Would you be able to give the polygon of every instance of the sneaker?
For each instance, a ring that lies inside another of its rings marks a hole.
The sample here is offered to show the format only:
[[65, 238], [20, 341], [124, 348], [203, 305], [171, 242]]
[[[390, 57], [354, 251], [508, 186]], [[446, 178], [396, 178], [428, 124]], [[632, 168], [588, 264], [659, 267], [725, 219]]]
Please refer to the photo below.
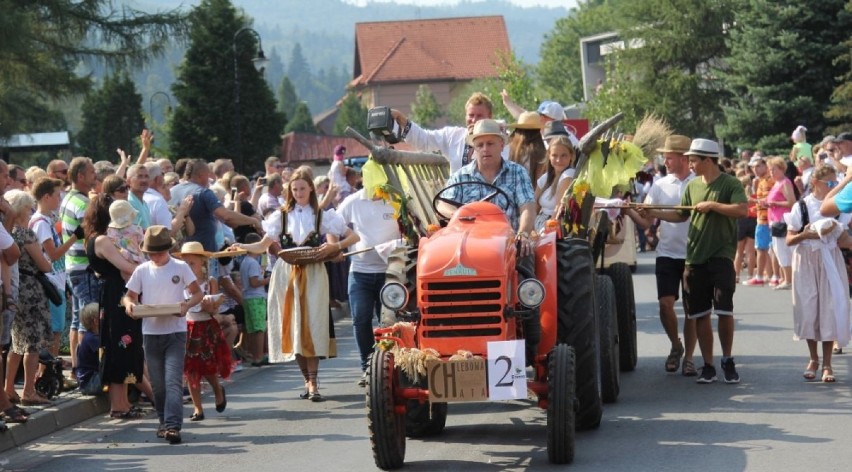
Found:
[[743, 282], [743, 285], [750, 286], [763, 286], [764, 284], [764, 280], [762, 279], [756, 278], [752, 278]]
[[360, 387], [366, 387], [367, 383], [367, 376], [366, 372], [364, 372], [359, 380], [358, 379], [357, 385]]
[[234, 373], [243, 371], [244, 369], [243, 363], [240, 361], [235, 361], [233, 371]]
[[779, 284], [772, 289], [774, 290], [787, 290], [791, 289], [791, 285], [788, 283], [781, 283]]
[[715, 382], [717, 380], [715, 366], [708, 364], [706, 364], [701, 368], [699, 376], [696, 382], [702, 384], [707, 384]]
[[769, 281], [768, 284], [770, 286], [774, 286], [772, 287], [779, 285], [780, 281], [781, 280], [777, 277], [773, 276]]
[[724, 375], [724, 379], [725, 383], [732, 384], [736, 384], [740, 382], [740, 377], [736, 369], [734, 359], [733, 357], [727, 359], [723, 359], [721, 365]]

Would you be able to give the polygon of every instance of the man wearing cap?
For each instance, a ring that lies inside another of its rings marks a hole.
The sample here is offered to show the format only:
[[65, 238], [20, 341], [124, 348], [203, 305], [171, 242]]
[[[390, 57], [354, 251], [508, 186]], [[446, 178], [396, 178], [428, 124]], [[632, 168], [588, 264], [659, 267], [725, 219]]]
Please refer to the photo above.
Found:
[[[695, 321], [686, 316], [683, 329], [685, 344], [678, 338], [678, 323], [675, 304], [679, 297], [682, 286], [687, 250], [687, 234], [689, 227], [687, 222], [677, 222], [661, 221], [660, 226], [660, 238], [656, 248], [657, 254], [655, 267], [660, 321], [671, 343], [670, 353], [665, 362], [665, 372], [676, 372], [680, 364], [680, 358], [684, 357], [682, 372], [684, 376], [697, 376], [693, 361], [693, 354], [696, 342]], [[691, 141], [689, 137], [677, 135], [667, 137], [663, 148], [656, 150], [663, 154], [667, 174], [653, 183], [644, 201], [647, 205], [679, 205], [688, 183], [696, 177], [689, 167], [688, 158], [684, 155], [689, 149]], [[652, 219], [644, 218], [636, 210], [629, 208], [624, 210], [639, 226], [648, 227], [653, 223]], [[688, 312], [684, 298], [684, 313]]]
[[722, 362], [723, 376], [725, 383], [739, 383], [740, 379], [735, 367], [732, 351], [734, 333], [733, 296], [736, 286], [733, 262], [736, 250], [736, 219], [747, 215], [747, 199], [742, 186], [736, 178], [721, 171], [718, 164], [720, 149], [715, 141], [704, 139], [694, 139], [685, 155], [689, 157], [690, 167], [697, 177], [688, 183], [680, 204], [693, 210], [651, 211], [643, 210], [644, 216], [651, 215], [670, 222], [689, 222], [687, 238], [686, 266], [684, 274], [684, 291], [688, 317], [696, 320], [696, 333], [704, 362], [697, 383], [713, 383], [717, 379], [713, 359], [714, 340], [710, 315], [714, 310], [718, 317], [718, 330], [723, 353]]
[[766, 199], [774, 183], [768, 171], [768, 167], [762, 155], [756, 154], [748, 162], [756, 178], [752, 181], [753, 195], [748, 197], [748, 202], [756, 206], [756, 222], [754, 239], [756, 252], [756, 272], [753, 278], [744, 281], [742, 285], [753, 286], [762, 286], [766, 283], [777, 284], [777, 277], [773, 276], [770, 280], [764, 281], [764, 275], [773, 271], [769, 251], [772, 239], [769, 227], [768, 214]]
[[[482, 182], [493, 185], [503, 191], [511, 200], [507, 202], [504, 195], [498, 195], [491, 200], [505, 211], [513, 229], [517, 231], [519, 250], [518, 265], [527, 269], [530, 273], [534, 272], [533, 258], [534, 243], [530, 238], [536, 214], [534, 192], [528, 171], [522, 166], [513, 162], [504, 160], [501, 155], [506, 143], [506, 137], [503, 133], [500, 124], [490, 119], [484, 119], [476, 122], [471, 133], [467, 139], [469, 144], [475, 151], [475, 159], [451, 175], [447, 182], [447, 186], [462, 182]], [[484, 185], [469, 184], [459, 186], [438, 194], [446, 199], [465, 204], [482, 200], [494, 193], [493, 189]], [[531, 361], [537, 349], [540, 333], [540, 318], [532, 317], [525, 322], [524, 329], [526, 334], [527, 360]], [[458, 208], [443, 201], [438, 201], [438, 211], [445, 216], [452, 215]]]
[[[447, 158], [450, 164], [450, 171], [455, 172], [472, 160], [473, 149], [467, 142], [468, 129], [481, 119], [492, 119], [492, 102], [483, 94], [477, 91], [468, 100], [465, 105], [465, 117], [466, 127], [458, 127], [450, 126], [437, 130], [425, 130], [409, 120], [403, 113], [395, 109], [391, 109], [392, 116], [397, 122], [402, 130], [401, 137], [413, 147], [421, 151], [430, 152], [438, 151]], [[504, 148], [502, 155], [504, 159], [508, 159], [508, 149]]]

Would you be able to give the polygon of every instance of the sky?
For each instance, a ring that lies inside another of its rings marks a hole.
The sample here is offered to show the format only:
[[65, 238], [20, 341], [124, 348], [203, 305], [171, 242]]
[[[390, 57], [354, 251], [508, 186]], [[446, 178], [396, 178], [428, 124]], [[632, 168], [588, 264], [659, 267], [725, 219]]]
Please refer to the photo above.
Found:
[[[385, 2], [403, 4], [409, 4], [421, 6], [448, 5], [453, 5], [458, 3], [462, 0], [344, 0], [345, 2], [362, 6], [368, 3]], [[578, 0], [508, 0], [509, 2], [522, 7], [544, 6], [545, 7], [560, 7], [566, 10], [576, 6]], [[488, 0], [465, 0], [472, 2]]]

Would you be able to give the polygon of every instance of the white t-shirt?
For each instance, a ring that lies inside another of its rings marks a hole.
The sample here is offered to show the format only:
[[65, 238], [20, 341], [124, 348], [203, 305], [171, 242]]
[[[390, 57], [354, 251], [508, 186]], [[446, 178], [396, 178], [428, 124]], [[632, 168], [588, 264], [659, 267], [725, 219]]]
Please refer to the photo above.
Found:
[[158, 191], [149, 188], [143, 195], [143, 200], [149, 210], [150, 216], [150, 221], [151, 225], [161, 225], [171, 230], [172, 224], [172, 216], [165, 198]]
[[[353, 229], [359, 236], [360, 240], [355, 246], [354, 250], [371, 248], [379, 244], [395, 240], [400, 238], [399, 226], [394, 216], [394, 208], [383, 199], [375, 200], [365, 198], [363, 188], [347, 197], [341, 204], [337, 211], [344, 221], [352, 225]], [[387, 263], [380, 257], [376, 251], [369, 251], [364, 253], [351, 256], [350, 272], [363, 273], [384, 273], [387, 269]]]
[[[465, 148], [467, 133], [467, 128], [461, 127], [450, 126], [435, 130], [425, 130], [421, 128], [415, 123], [411, 121], [411, 127], [404, 141], [418, 150], [429, 152], [439, 151], [449, 161], [451, 174], [463, 166], [463, 156]], [[502, 156], [504, 160], [508, 160], [509, 146], [504, 146]]]
[[[149, 261], [137, 266], [126, 285], [128, 289], [140, 294], [140, 304], [173, 304], [185, 301], [184, 291], [196, 278], [188, 264], [182, 261], [171, 258], [168, 263], [160, 267]], [[176, 316], [157, 316], [144, 318], [142, 327], [144, 335], [160, 335], [187, 331], [186, 318]]]
[[259, 197], [257, 210], [260, 215], [264, 215], [269, 208], [278, 209], [283, 203], [280, 197], [276, 197], [269, 193], [264, 193]]
[[[575, 168], [567, 168], [560, 175], [557, 182], [555, 182], [545, 191], [540, 196], [538, 202], [540, 208], [540, 213], [549, 216], [553, 216], [557, 205], [558, 196], [556, 194], [559, 184], [568, 178], [573, 178], [575, 173]], [[538, 188], [542, 188], [546, 185], [547, 177], [546, 173], [540, 176], [536, 184]]]
[[[14, 240], [2, 224], [0, 224], [0, 252], [9, 248], [14, 244]], [[0, 287], [2, 287], [2, 280], [0, 280]], [[17, 269], [12, 272], [17, 274]], [[14, 266], [16, 269], [17, 263]], [[16, 297], [14, 293], [12, 294]]]
[[[298, 205], [287, 214], [287, 231], [298, 245], [304, 242], [310, 233], [316, 229], [316, 217], [313, 209], [310, 205], [303, 206]], [[332, 234], [336, 236], [342, 236], [347, 229], [343, 220], [335, 211], [328, 210], [323, 213], [320, 230], [320, 234]], [[263, 221], [263, 228], [267, 236], [278, 242], [282, 232], [282, 211], [274, 211]]]
[[[656, 248], [657, 257], [666, 257], [676, 259], [686, 259], [687, 245], [688, 221], [679, 223], [667, 222], [660, 220], [660, 235], [659, 242]], [[644, 200], [645, 204], [666, 205], [679, 205], [688, 182], [696, 177], [692, 172], [682, 181], [671, 173], [653, 183]]]
[[[49, 216], [36, 211], [30, 219], [31, 230], [35, 233], [38, 244], [42, 248], [45, 241], [49, 239], [53, 241], [55, 246], [58, 247], [62, 244], [61, 240], [55, 231], [53, 224], [53, 219]], [[51, 278], [57, 286], [57, 288], [65, 286], [66, 280], [66, 276], [64, 260], [64, 255], [53, 262], [45, 253], [45, 258], [52, 263], [53, 271]]]
[[334, 160], [331, 165], [327, 175], [330, 180], [336, 185], [339, 193], [351, 194], [353, 190], [349, 183], [347, 182], [345, 174], [345, 165], [343, 161]]
[[242, 261], [240, 265], [240, 276], [242, 287], [243, 298], [266, 298], [267, 294], [264, 286], [252, 287], [249, 280], [253, 277], [257, 277], [261, 281], [264, 277], [263, 271], [258, 260], [258, 256], [247, 255]]

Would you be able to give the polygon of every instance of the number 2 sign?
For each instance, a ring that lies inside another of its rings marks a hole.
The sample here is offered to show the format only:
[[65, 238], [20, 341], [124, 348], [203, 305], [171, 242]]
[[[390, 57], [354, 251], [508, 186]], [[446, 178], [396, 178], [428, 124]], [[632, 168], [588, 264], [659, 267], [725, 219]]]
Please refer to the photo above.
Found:
[[489, 342], [487, 346], [488, 351], [487, 364], [489, 401], [499, 400], [522, 399], [527, 398], [527, 386], [525, 356], [525, 340], [514, 340], [512, 341], [505, 341]]

